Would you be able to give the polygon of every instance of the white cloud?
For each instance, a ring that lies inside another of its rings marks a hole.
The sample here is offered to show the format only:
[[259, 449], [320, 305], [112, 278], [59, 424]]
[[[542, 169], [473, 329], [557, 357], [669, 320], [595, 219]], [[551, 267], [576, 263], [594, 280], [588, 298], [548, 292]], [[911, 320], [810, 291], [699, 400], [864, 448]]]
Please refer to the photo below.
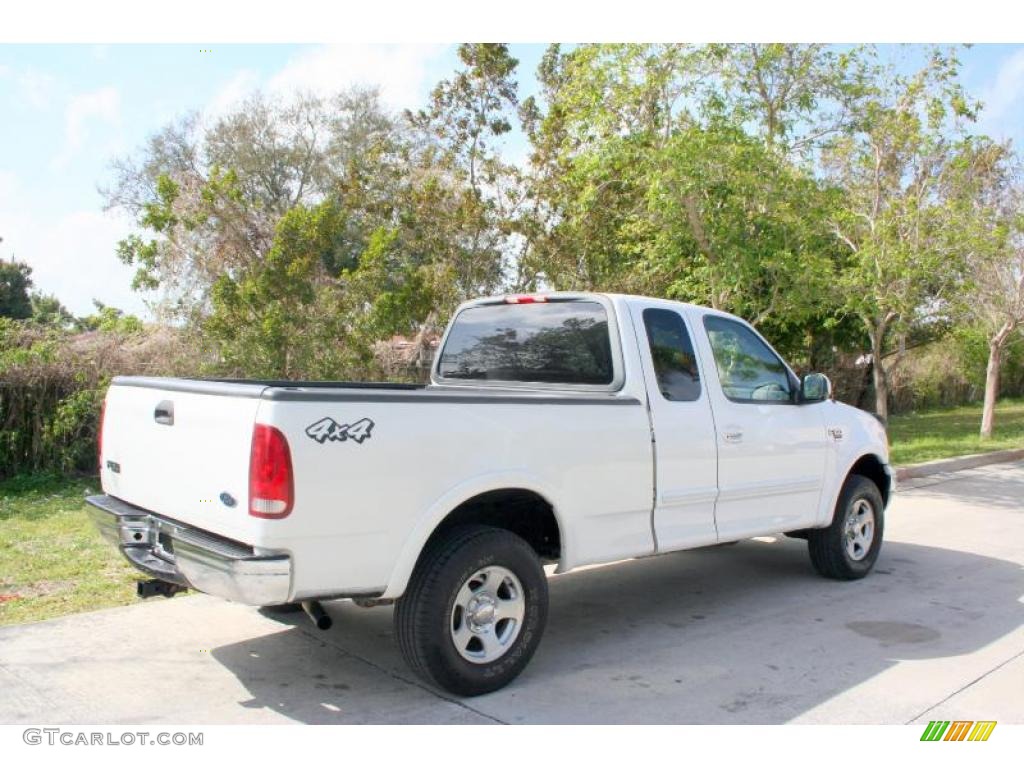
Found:
[[130, 289], [132, 270], [120, 262], [116, 255], [116, 243], [132, 231], [130, 220], [124, 217], [92, 210], [75, 211], [61, 216], [40, 218], [9, 203], [16, 202], [18, 193], [17, 180], [10, 174], [0, 174], [0, 234], [3, 238], [0, 248], [0, 257], [7, 259], [14, 257], [32, 266], [35, 290], [54, 295], [75, 315], [87, 314], [93, 311], [92, 299], [149, 317], [142, 296]]
[[320, 94], [330, 94], [355, 85], [379, 87], [385, 104], [393, 108], [401, 108], [421, 103], [432, 84], [430, 80], [430, 67], [446, 50], [449, 46], [432, 44], [367, 45], [365, 44], [319, 46], [301, 53], [291, 59], [281, 71], [270, 79], [266, 89], [273, 93], [286, 93], [298, 91], [310, 91]]
[[21, 94], [30, 105], [37, 109], [45, 109], [49, 107], [55, 94], [57, 83], [56, 78], [47, 73], [32, 69], [20, 71], [16, 78]]
[[281, 70], [265, 79], [252, 69], [241, 69], [234, 73], [201, 111], [207, 120], [214, 120], [229, 112], [257, 90], [271, 95], [286, 98], [298, 92], [311, 92], [318, 95], [330, 95], [354, 86], [378, 87], [385, 107], [399, 109], [421, 104], [433, 85], [431, 67], [445, 52], [448, 46], [424, 44], [352, 45], [327, 45], [312, 47], [292, 57]]
[[234, 73], [201, 111], [207, 120], [215, 120], [235, 108], [246, 98], [260, 90], [272, 96], [286, 98], [298, 92], [311, 92], [318, 95], [330, 95], [354, 86], [379, 87], [384, 106], [395, 110], [422, 104], [434, 83], [431, 68], [450, 46], [435, 44], [351, 44], [316, 46], [303, 51], [290, 59], [281, 70], [265, 79], [252, 69], [241, 69]]
[[54, 76], [40, 70], [32, 68], [15, 69], [5, 65], [0, 65], [0, 79], [12, 81], [17, 96], [35, 109], [47, 109], [51, 104], [57, 91], [58, 81]]
[[25, 202], [26, 190], [16, 174], [0, 169], [0, 258], [15, 258], [30, 265], [35, 290], [54, 295], [75, 314], [89, 314], [93, 309], [92, 298], [143, 316], [149, 316], [141, 295], [131, 290], [132, 269], [121, 263], [116, 256], [116, 243], [132, 231], [131, 222], [127, 217], [90, 210], [75, 211], [57, 216], [30, 211]]
[[1024, 101], [1024, 48], [1008, 56], [1003, 62], [990, 86], [984, 89], [981, 95], [984, 106], [979, 122], [983, 129], [997, 134], [1005, 133], [1005, 124], [1010, 112]]
[[55, 168], [66, 167], [83, 145], [93, 125], [97, 124], [102, 129], [119, 128], [121, 120], [121, 103], [119, 90], [111, 85], [97, 90], [77, 95], [70, 99], [65, 111], [65, 143], [60, 153], [53, 160], [51, 165]]
[[205, 108], [203, 113], [210, 118], [216, 118], [225, 114], [260, 87], [260, 80], [257, 73], [249, 69], [243, 69], [235, 73], [231, 78], [218, 92]]

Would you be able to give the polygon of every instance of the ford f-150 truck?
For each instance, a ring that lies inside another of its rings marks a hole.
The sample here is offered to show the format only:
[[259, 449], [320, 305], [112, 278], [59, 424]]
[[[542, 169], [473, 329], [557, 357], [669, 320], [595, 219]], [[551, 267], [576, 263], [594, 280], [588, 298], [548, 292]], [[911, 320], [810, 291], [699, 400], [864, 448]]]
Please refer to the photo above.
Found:
[[867, 575], [879, 555], [885, 508], [894, 489], [885, 430], [873, 416], [833, 400], [827, 377], [811, 373], [801, 380], [750, 324], [720, 311], [664, 300], [587, 292], [487, 297], [459, 307], [440, 344], [428, 385], [115, 378], [106, 397], [100, 435], [102, 495], [88, 498], [96, 523], [136, 567], [158, 581], [257, 606], [301, 605], [327, 625], [319, 600], [349, 598], [364, 606], [394, 602], [395, 633], [403, 655], [417, 674], [458, 695], [474, 695], [497, 689], [519, 675], [541, 641], [548, 605], [545, 563], [557, 571], [779, 533], [806, 538], [813, 567], [825, 577], [850, 581]]

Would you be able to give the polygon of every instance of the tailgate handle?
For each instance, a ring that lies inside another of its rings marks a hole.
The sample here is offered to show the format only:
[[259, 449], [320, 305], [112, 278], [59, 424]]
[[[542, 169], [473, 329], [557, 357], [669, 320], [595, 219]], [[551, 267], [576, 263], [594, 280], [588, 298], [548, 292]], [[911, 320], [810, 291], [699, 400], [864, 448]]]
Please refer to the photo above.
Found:
[[166, 400], [157, 404], [154, 413], [154, 420], [159, 424], [170, 425], [174, 425], [174, 407], [172, 401]]

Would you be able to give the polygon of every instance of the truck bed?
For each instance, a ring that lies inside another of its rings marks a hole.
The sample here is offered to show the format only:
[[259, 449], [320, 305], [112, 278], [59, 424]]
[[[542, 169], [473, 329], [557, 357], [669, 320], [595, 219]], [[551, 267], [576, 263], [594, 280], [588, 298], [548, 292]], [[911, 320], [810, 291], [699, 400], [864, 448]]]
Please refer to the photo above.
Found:
[[[495, 486], [535, 491], [566, 517], [565, 531], [580, 531], [562, 544], [564, 567], [654, 551], [650, 522], [653, 474], [650, 427], [644, 402], [634, 393], [499, 388], [492, 385], [422, 385], [363, 382], [324, 382], [116, 377], [107, 396], [101, 478], [105, 494], [152, 513], [263, 550], [303, 553], [296, 560], [292, 597], [321, 593], [325, 584], [355, 593], [383, 592], [393, 581], [395, 563], [405, 562], [404, 548], [419, 547], [442, 516], [461, 503]], [[255, 424], [271, 425], [286, 437], [294, 470], [294, 509], [284, 519], [262, 519], [247, 512], [251, 441]], [[336, 430], [359, 424], [371, 426], [351, 439]], [[173, 423], [160, 423], [157, 413], [173, 413]]]

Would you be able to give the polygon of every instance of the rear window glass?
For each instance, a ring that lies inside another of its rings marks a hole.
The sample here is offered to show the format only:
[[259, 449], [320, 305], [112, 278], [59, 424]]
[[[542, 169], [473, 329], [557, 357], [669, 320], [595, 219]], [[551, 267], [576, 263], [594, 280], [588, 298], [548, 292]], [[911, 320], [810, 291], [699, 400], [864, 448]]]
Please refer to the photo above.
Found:
[[609, 385], [614, 379], [607, 312], [600, 303], [591, 301], [563, 301], [546, 303], [481, 305], [465, 309], [457, 316], [440, 356], [438, 370], [442, 377], [453, 379], [568, 384]]

